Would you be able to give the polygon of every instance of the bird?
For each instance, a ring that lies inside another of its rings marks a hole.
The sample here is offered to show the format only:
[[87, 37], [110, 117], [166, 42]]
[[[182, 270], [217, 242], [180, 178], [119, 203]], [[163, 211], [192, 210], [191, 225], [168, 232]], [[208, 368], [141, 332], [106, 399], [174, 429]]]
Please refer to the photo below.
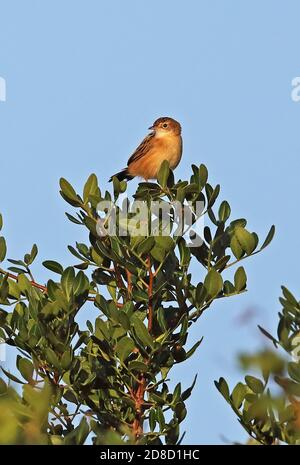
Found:
[[183, 146], [181, 132], [181, 124], [171, 117], [159, 117], [149, 128], [150, 132], [143, 140], [128, 160], [127, 167], [114, 175], [108, 180], [111, 182], [115, 176], [119, 181], [126, 180], [130, 180], [137, 176], [146, 180], [153, 179], [157, 179], [158, 173], [163, 160], [167, 160], [171, 169], [175, 169], [178, 165], [181, 159]]

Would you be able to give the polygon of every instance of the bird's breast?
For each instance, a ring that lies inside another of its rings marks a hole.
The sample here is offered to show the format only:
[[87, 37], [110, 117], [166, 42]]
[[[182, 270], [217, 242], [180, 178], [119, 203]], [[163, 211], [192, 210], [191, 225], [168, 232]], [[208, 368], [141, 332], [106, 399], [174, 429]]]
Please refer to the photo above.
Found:
[[156, 161], [159, 167], [164, 160], [168, 160], [171, 168], [176, 168], [181, 158], [182, 154], [182, 140], [181, 136], [176, 136], [168, 136], [162, 137], [157, 139], [157, 144], [153, 153], [152, 156]]
[[173, 136], [156, 137], [152, 140], [151, 146], [144, 156], [131, 163], [129, 167], [129, 172], [135, 176], [140, 176], [146, 179], [156, 179], [161, 165], [164, 160], [168, 161], [171, 169], [175, 169], [179, 163], [182, 155], [182, 139], [180, 135], [171, 135]]

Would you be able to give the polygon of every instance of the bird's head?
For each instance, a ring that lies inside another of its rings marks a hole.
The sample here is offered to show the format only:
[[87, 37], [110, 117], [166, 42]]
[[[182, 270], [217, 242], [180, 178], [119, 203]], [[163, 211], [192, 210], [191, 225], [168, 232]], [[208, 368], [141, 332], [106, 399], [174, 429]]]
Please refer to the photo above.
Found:
[[172, 118], [168, 117], [162, 117], [157, 119], [149, 129], [155, 132], [155, 135], [160, 137], [174, 135], [180, 135], [181, 133], [181, 126], [177, 121]]

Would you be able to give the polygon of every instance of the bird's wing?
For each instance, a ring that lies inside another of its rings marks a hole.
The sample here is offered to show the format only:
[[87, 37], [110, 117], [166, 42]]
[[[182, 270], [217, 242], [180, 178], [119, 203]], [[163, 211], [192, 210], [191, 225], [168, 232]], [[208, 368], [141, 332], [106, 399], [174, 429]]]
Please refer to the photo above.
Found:
[[153, 132], [152, 132], [145, 137], [141, 143], [137, 148], [133, 154], [131, 156], [128, 161], [128, 166], [134, 161], [135, 161], [141, 158], [147, 154], [151, 145], [151, 143], [155, 133]]

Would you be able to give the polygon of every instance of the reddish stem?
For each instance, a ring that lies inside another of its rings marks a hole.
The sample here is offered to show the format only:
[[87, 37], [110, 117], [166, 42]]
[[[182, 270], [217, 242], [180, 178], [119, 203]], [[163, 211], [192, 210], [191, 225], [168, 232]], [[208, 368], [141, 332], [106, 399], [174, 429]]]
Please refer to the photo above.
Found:
[[[30, 283], [32, 286], [37, 288], [43, 291], [43, 292], [47, 292], [47, 287], [43, 285], [39, 284], [32, 280]], [[11, 273], [5, 273], [10, 279], [14, 279], [14, 280], [18, 281], [18, 276]]]
[[[41, 290], [45, 293], [47, 292], [47, 287], [44, 285], [42, 285], [31, 280], [32, 281], [29, 281], [31, 285], [32, 286]], [[15, 275], [11, 273], [5, 272], [0, 271], [1, 274], [4, 274], [8, 276], [8, 278], [18, 281], [18, 275]], [[87, 300], [90, 301], [94, 302], [96, 298], [92, 297], [88, 297]]]
[[127, 282], [128, 288], [127, 286], [128, 294], [128, 299], [131, 299], [132, 291], [132, 278], [131, 280], [132, 275], [129, 270], [126, 269]]
[[133, 397], [135, 402], [136, 411], [136, 415], [132, 425], [133, 433], [136, 439], [138, 439], [142, 436], [143, 432], [143, 412], [144, 398], [145, 388], [146, 382], [143, 376], [142, 376], [137, 389], [135, 393], [133, 393]]
[[149, 273], [149, 277], [148, 296], [148, 329], [150, 333], [151, 333], [153, 325], [153, 307], [152, 303], [153, 285], [153, 276], [150, 255], [147, 260], [148, 267]]

